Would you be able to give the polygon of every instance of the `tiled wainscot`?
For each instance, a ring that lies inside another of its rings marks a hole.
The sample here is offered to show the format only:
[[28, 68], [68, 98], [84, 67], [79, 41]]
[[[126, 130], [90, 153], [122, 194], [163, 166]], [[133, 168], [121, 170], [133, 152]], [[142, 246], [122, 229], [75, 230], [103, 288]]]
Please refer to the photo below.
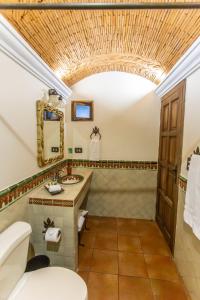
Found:
[[187, 225], [184, 221], [183, 217], [184, 211], [185, 199], [187, 184], [187, 180], [182, 177], [179, 180], [179, 186], [178, 203], [177, 214], [176, 235], [174, 257], [176, 263], [179, 271], [190, 294], [192, 300], [200, 300], [200, 271], [199, 267], [200, 259], [200, 242], [198, 238], [193, 234], [191, 227]]
[[111, 217], [134, 218], [151, 220], [155, 218], [155, 207], [157, 183], [157, 162], [153, 161], [115, 161], [105, 160], [99, 161], [75, 160], [67, 161], [74, 167], [91, 168], [93, 171], [93, 179], [91, 185], [90, 192], [88, 196], [87, 209], [90, 215]]
[[87, 209], [91, 215], [113, 217], [132, 218], [153, 220], [155, 217], [156, 186], [157, 174], [157, 170], [133, 169], [99, 169], [95, 168], [93, 171], [93, 178], [87, 204]]

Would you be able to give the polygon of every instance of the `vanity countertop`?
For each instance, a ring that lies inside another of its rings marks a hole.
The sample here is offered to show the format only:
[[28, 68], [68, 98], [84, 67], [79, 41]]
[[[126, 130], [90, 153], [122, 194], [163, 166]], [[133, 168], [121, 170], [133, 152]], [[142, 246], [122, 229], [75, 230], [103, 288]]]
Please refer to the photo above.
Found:
[[[45, 189], [44, 184], [35, 190], [31, 193], [30, 194], [29, 200], [29, 204], [36, 204], [64, 206], [68, 206], [70, 207], [75, 206], [78, 200], [80, 195], [84, 190], [85, 188], [89, 189], [88, 184], [89, 186], [92, 176], [92, 170], [86, 169], [73, 169], [71, 174], [78, 174], [83, 176], [84, 178], [82, 181], [76, 184], [66, 185], [61, 185], [64, 190], [64, 191], [59, 194], [55, 195], [52, 195]], [[46, 183], [50, 181], [49, 179]]]

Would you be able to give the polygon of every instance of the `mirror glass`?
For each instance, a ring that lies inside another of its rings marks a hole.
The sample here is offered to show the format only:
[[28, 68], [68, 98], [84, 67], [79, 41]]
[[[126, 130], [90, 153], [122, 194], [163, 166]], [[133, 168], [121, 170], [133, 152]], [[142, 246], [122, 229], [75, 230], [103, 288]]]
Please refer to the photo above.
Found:
[[39, 166], [43, 166], [51, 163], [61, 159], [64, 157], [64, 147], [63, 149], [64, 141], [64, 117], [63, 113], [59, 110], [47, 104], [42, 101], [37, 101], [37, 120], [38, 142], [38, 162]]

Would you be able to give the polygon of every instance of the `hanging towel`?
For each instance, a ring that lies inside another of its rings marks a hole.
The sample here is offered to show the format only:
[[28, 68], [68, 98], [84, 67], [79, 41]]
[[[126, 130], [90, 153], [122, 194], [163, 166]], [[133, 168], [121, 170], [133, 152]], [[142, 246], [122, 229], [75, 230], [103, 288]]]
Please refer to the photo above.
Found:
[[188, 176], [186, 195], [185, 201], [184, 214], [184, 221], [192, 228], [193, 232], [197, 237], [199, 240], [200, 238], [200, 156], [198, 155], [192, 155]]
[[100, 141], [99, 136], [95, 136], [91, 139], [89, 147], [89, 160], [93, 161], [97, 161], [100, 160]]

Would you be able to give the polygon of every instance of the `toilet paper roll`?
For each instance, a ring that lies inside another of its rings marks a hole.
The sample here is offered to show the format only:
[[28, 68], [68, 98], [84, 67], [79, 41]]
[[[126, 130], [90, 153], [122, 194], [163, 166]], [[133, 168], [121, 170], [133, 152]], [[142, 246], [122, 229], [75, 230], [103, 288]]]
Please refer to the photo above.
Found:
[[82, 229], [85, 219], [83, 216], [80, 216], [78, 219], [78, 231], [79, 233]]
[[88, 211], [86, 210], [80, 209], [79, 212], [80, 215], [84, 217], [88, 214]]
[[61, 237], [61, 229], [59, 228], [48, 228], [45, 234], [45, 240], [48, 242], [53, 242], [58, 243]]

